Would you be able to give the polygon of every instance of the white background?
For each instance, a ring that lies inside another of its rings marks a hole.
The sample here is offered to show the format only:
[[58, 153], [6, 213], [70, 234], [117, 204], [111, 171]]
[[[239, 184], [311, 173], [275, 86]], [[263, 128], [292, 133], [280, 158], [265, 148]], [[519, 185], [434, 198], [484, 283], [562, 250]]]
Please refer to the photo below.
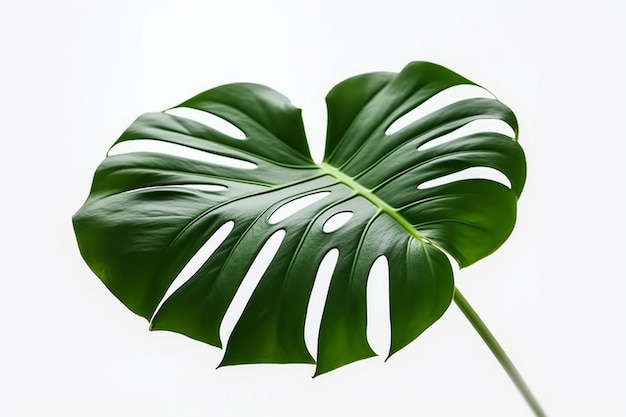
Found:
[[252, 365], [214, 369], [222, 356], [218, 349], [166, 332], [148, 332], [146, 321], [133, 315], [111, 295], [80, 259], [70, 219], [86, 198], [94, 170], [118, 135], [142, 112], [163, 110], [201, 91], [227, 82], [250, 81], [272, 86], [302, 108], [314, 152], [320, 154], [325, 120], [324, 95], [333, 85], [350, 76], [371, 71], [398, 71], [412, 59], [438, 62], [489, 88], [516, 112], [528, 161], [528, 182], [520, 203], [518, 225], [508, 242], [494, 255], [457, 274], [457, 283], [505, 347], [550, 416], [626, 416], [624, 365], [624, 202], [624, 50], [624, 15], [617, 2], [387, 1], [77, 1], [2, 1], [0, 8], [1, 261], [0, 266], [0, 415], [6, 416], [504, 416], [532, 416], [510, 381], [454, 305], [426, 334], [385, 363], [382, 358], [368, 359], [311, 380], [311, 365]]

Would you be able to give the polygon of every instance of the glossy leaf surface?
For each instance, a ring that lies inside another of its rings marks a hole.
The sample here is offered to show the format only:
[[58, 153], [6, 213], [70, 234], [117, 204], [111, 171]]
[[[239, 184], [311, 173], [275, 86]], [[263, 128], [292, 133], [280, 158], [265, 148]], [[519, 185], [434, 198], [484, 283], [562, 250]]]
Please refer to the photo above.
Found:
[[[151, 328], [171, 330], [222, 348], [220, 324], [251, 264], [271, 236], [283, 237], [277, 252], [256, 287], [228, 341], [222, 364], [261, 363], [317, 363], [316, 375], [374, 354], [367, 340], [366, 288], [370, 269], [377, 257], [386, 256], [389, 267], [389, 293], [391, 328], [391, 354], [406, 346], [444, 313], [454, 294], [453, 273], [443, 249], [465, 267], [495, 251], [506, 239], [514, 226], [517, 201], [525, 180], [524, 154], [517, 142], [517, 122], [511, 110], [494, 98], [474, 98], [451, 103], [390, 134], [386, 133], [395, 121], [449, 87], [474, 83], [449, 70], [431, 63], [412, 62], [399, 73], [370, 73], [351, 78], [337, 85], [328, 95], [328, 128], [324, 161], [317, 165], [310, 157], [299, 110], [275, 90], [256, 84], [229, 84], [206, 91], [176, 106], [208, 112], [230, 122], [246, 135], [238, 140], [199, 122], [164, 112], [143, 114], [121, 136], [115, 145], [148, 140], [205, 153], [214, 158], [208, 162], [155, 151], [131, 151], [108, 156], [98, 167], [88, 199], [72, 219], [82, 256], [98, 277], [129, 309], [151, 321]], [[338, 258], [329, 287], [319, 331], [317, 358], [313, 358], [305, 346], [304, 330], [308, 303], [320, 262], [331, 249], [338, 249]], [[197, 272], [165, 300], [166, 291], [190, 259], [218, 229], [233, 228]], [[429, 147], [438, 139], [481, 118], [501, 120], [510, 126], [515, 137], [480, 131]], [[507, 185], [485, 178], [462, 179], [428, 187], [424, 183], [474, 167], [495, 168], [509, 180]], [[309, 205], [277, 221], [279, 208], [303, 196]], [[345, 224], [331, 232], [323, 231], [327, 220], [343, 212]]]

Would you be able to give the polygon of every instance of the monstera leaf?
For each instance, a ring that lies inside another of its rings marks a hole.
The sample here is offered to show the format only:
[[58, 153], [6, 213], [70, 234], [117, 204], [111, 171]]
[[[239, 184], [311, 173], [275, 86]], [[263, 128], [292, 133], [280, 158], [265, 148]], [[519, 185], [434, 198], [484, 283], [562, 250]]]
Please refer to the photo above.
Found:
[[[256, 84], [229, 84], [206, 91], [176, 106], [211, 113], [233, 124], [246, 135], [237, 139], [196, 121], [165, 112], [143, 114], [118, 138], [116, 145], [149, 140], [173, 147], [184, 147], [213, 156], [213, 163], [157, 151], [134, 151], [109, 155], [98, 167], [88, 199], [72, 219], [82, 256], [98, 278], [131, 310], [151, 321], [151, 329], [167, 329], [221, 348], [220, 325], [251, 264], [271, 236], [281, 244], [251, 296], [228, 341], [222, 365], [249, 363], [317, 363], [316, 375], [373, 355], [366, 334], [366, 292], [368, 275], [374, 262], [383, 255], [388, 261], [391, 332], [390, 355], [407, 345], [443, 314], [454, 296], [453, 272], [444, 250], [464, 268], [491, 253], [505, 241], [514, 226], [517, 201], [525, 181], [525, 158], [517, 140], [517, 122], [511, 110], [494, 98], [472, 98], [451, 103], [393, 132], [389, 129], [397, 120], [441, 92], [457, 85], [475, 85], [464, 77], [433, 63], [413, 62], [398, 73], [370, 73], [351, 78], [337, 85], [327, 96], [328, 126], [324, 162], [316, 164], [309, 154], [300, 112], [282, 94]], [[304, 330], [307, 308], [320, 262], [332, 250], [339, 251], [320, 323], [317, 355], [314, 359], [305, 346]], [[164, 300], [169, 287], [191, 258], [219, 230], [228, 234], [195, 274]], [[515, 138], [491, 131], [458, 136], [449, 142], [438, 140], [479, 119], [498, 119], [511, 126]], [[475, 167], [497, 170], [508, 179], [508, 184], [485, 178], [468, 178], [429, 185], [430, 181]], [[280, 211], [296, 200], [300, 211], [286, 214]], [[341, 226], [328, 227], [334, 221]]]

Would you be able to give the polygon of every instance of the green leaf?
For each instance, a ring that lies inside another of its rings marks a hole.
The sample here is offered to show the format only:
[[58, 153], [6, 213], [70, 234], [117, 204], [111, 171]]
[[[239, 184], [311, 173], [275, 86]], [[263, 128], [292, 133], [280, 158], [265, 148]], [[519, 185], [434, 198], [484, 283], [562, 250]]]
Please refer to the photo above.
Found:
[[[317, 363], [316, 376], [354, 361], [375, 355], [367, 341], [366, 287], [371, 266], [381, 255], [388, 259], [391, 330], [390, 356], [411, 342], [444, 313], [454, 294], [453, 273], [445, 251], [465, 267], [495, 251], [507, 238], [515, 223], [516, 203], [525, 181], [525, 159], [517, 140], [517, 122], [511, 110], [496, 99], [474, 98], [455, 102], [421, 118], [392, 134], [385, 133], [396, 120], [447, 88], [474, 83], [439, 65], [415, 61], [398, 73], [363, 74], [340, 83], [328, 95], [328, 129], [324, 162], [317, 164], [310, 158], [300, 112], [283, 95], [257, 84], [227, 84], [202, 93], [178, 105], [222, 117], [245, 133], [245, 140], [235, 139], [203, 124], [165, 112], [143, 114], [122, 135], [115, 144], [140, 144], [147, 139], [170, 146], [181, 146], [213, 155], [212, 163], [162, 152], [132, 151], [108, 156], [98, 167], [88, 199], [72, 219], [82, 256], [97, 276], [129, 309], [151, 321], [151, 328], [178, 332], [221, 348], [220, 327], [225, 314], [251, 264], [269, 238], [279, 232], [283, 237], [277, 252], [256, 287], [228, 341], [222, 365], [249, 363]], [[320, 262], [331, 249], [338, 249], [338, 260], [331, 279], [319, 331], [317, 359], [312, 357], [305, 344], [304, 331], [307, 307]], [[233, 229], [196, 273], [167, 299], [162, 300], [173, 281], [199, 248], [224, 224]], [[510, 125], [515, 137], [489, 132], [469, 134], [435, 146], [423, 146], [478, 119], [498, 119]], [[486, 178], [463, 179], [425, 188], [420, 184], [473, 167], [498, 169], [510, 181], [510, 187]], [[297, 198], [318, 194], [314, 202], [280, 221], [270, 221], [275, 211]], [[327, 220], [344, 211], [353, 214], [346, 224], [331, 233], [323, 230]], [[240, 163], [240, 167], [224, 163], [227, 157]]]

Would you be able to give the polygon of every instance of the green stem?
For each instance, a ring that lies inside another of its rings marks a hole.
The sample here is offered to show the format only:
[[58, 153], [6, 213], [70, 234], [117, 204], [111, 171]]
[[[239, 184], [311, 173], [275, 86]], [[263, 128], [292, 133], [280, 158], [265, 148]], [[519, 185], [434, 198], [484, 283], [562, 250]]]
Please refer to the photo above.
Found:
[[545, 413], [532, 393], [520, 374], [511, 361], [501, 346], [475, 311], [463, 296], [458, 289], [455, 288], [454, 301], [487, 345], [501, 365], [507, 373], [537, 417], [546, 417]]

